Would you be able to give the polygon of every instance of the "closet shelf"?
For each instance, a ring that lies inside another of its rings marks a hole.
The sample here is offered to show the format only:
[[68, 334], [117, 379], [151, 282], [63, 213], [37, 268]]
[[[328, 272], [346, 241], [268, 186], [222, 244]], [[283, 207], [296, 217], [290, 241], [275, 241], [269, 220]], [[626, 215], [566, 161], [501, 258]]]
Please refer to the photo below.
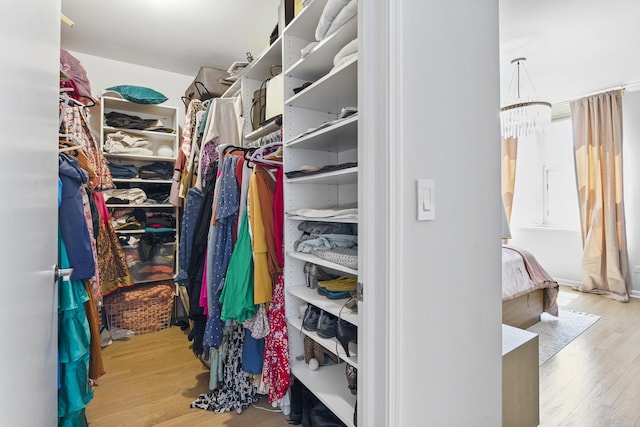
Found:
[[287, 213], [286, 217], [290, 220], [301, 221], [318, 221], [332, 223], [351, 223], [358, 224], [358, 218], [339, 218], [317, 217], [308, 217], [293, 215], [288, 215]]
[[285, 180], [289, 183], [312, 184], [328, 184], [337, 185], [358, 183], [358, 166], [350, 168], [334, 171], [306, 176], [292, 178]]
[[323, 338], [313, 331], [308, 331], [302, 328], [302, 319], [295, 317], [287, 318], [288, 324], [303, 334], [308, 336], [320, 344], [329, 351], [334, 354], [338, 351], [337, 355], [340, 359], [353, 366], [358, 369], [357, 356], [347, 357], [342, 347], [335, 338]]
[[245, 135], [244, 139], [251, 141], [254, 141], [275, 131], [280, 129], [280, 125], [273, 121]]
[[175, 206], [171, 204], [146, 204], [142, 203], [144, 204], [107, 204], [105, 205], [109, 208], [175, 208]]
[[355, 114], [332, 125], [313, 132], [298, 138], [290, 140], [285, 147], [297, 148], [301, 148], [313, 150], [333, 152], [339, 152], [357, 148], [358, 115]]
[[311, 371], [306, 363], [302, 360], [291, 359], [291, 370], [294, 376], [313, 391], [314, 395], [328, 407], [348, 426], [354, 426], [353, 421], [353, 416], [356, 400], [356, 396], [352, 395], [348, 389], [345, 374], [345, 366], [342, 364], [322, 366], [317, 371]]
[[318, 24], [321, 15], [328, 0], [313, 0], [312, 2], [303, 8], [300, 12], [289, 24], [284, 31], [285, 35], [300, 38], [311, 41], [315, 40], [315, 30]]
[[156, 232], [152, 231], [148, 231], [144, 229], [117, 230], [116, 228], [115, 232], [119, 234], [133, 234], [160, 233], [171, 232], [175, 232], [175, 229], [168, 229], [165, 231]]
[[[347, 299], [337, 300], [332, 300], [318, 294], [316, 289], [312, 289], [304, 285], [295, 285], [286, 287], [286, 291], [292, 295], [299, 298], [336, 316], [340, 316], [344, 320], [357, 326], [358, 324], [358, 313], [350, 309], [343, 307]], [[339, 313], [342, 308], [342, 314]]]
[[131, 129], [111, 127], [106, 125], [102, 127], [106, 134], [112, 133], [120, 131], [134, 135], [146, 136], [151, 138], [166, 139], [170, 141], [176, 138], [176, 133], [159, 132], [155, 131], [150, 131]]
[[174, 181], [170, 180], [151, 179], [133, 178], [113, 178], [113, 182], [128, 183], [132, 183], [155, 184], [170, 184]]
[[342, 108], [349, 106], [357, 106], [357, 94], [353, 89], [353, 84], [357, 79], [358, 59], [354, 58], [323, 77], [302, 91], [287, 100], [285, 104], [289, 106], [304, 108], [338, 115]]
[[[280, 36], [270, 45], [256, 58], [246, 66], [241, 75], [241, 77], [245, 77], [251, 79], [261, 81], [272, 75], [271, 71], [271, 67], [275, 65], [281, 66], [282, 62], [282, 36]], [[272, 74], [274, 75], [279, 74], [280, 68], [277, 73]]]
[[159, 277], [151, 280], [147, 280], [135, 281], [135, 285], [153, 283], [162, 281], [173, 280], [175, 277], [174, 273], [170, 275], [167, 275], [163, 277]]
[[109, 158], [146, 161], [160, 161], [175, 162], [176, 158], [174, 157], [164, 157], [152, 155], [148, 156], [129, 154], [122, 154], [118, 153], [118, 154], [103, 152], [104, 156]]
[[340, 271], [344, 273], [350, 274], [354, 276], [358, 274], [358, 270], [356, 270], [325, 260], [314, 255], [299, 252], [291, 251], [287, 251], [287, 255], [293, 258], [312, 263], [329, 268]]
[[346, 45], [357, 37], [357, 15], [334, 33], [320, 42], [308, 56], [299, 60], [286, 71], [286, 75], [292, 77], [312, 81], [317, 80], [328, 73], [333, 65], [334, 56]]

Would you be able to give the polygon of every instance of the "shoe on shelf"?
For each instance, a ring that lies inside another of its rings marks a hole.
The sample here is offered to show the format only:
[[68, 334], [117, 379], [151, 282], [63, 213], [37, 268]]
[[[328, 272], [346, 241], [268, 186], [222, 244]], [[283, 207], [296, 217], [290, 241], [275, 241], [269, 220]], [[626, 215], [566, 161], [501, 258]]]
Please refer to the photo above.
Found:
[[313, 305], [309, 304], [307, 308], [303, 317], [302, 327], [309, 331], [316, 331], [321, 312], [321, 310]]
[[347, 363], [346, 366], [346, 371], [347, 385], [352, 395], [357, 395], [357, 369], [353, 366]]
[[332, 338], [336, 336], [336, 331], [337, 317], [328, 313], [324, 311], [321, 311], [317, 326], [316, 333], [320, 336], [324, 338]]
[[354, 325], [342, 319], [338, 319], [336, 323], [336, 337], [337, 341], [341, 344], [348, 358], [350, 356], [348, 344], [351, 342], [357, 343], [357, 327]]
[[321, 281], [318, 282], [318, 287], [323, 288], [329, 291], [335, 292], [350, 291], [356, 291], [357, 281], [356, 277], [342, 276], [336, 279]]
[[346, 299], [350, 297], [350, 292], [346, 291], [342, 291], [336, 292], [330, 291], [325, 288], [321, 287], [318, 287], [317, 290], [318, 294], [324, 296], [329, 299], [335, 300], [342, 299]]

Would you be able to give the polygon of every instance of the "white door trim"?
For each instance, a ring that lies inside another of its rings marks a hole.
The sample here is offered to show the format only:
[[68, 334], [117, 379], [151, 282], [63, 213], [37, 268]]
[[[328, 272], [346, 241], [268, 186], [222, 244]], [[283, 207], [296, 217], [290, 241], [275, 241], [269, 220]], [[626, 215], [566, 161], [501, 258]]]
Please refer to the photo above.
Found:
[[403, 246], [402, 218], [403, 194], [401, 183], [403, 160], [402, 133], [402, 101], [403, 97], [402, 62], [402, 2], [397, 0], [370, 0], [359, 3], [359, 35], [360, 39], [359, 74], [360, 145], [359, 152], [360, 181], [360, 226], [361, 279], [364, 284], [363, 325], [362, 369], [363, 373], [359, 389], [359, 425], [380, 425], [399, 426], [404, 425], [400, 409], [404, 390], [401, 373], [404, 332], [402, 321], [403, 281], [402, 266]]

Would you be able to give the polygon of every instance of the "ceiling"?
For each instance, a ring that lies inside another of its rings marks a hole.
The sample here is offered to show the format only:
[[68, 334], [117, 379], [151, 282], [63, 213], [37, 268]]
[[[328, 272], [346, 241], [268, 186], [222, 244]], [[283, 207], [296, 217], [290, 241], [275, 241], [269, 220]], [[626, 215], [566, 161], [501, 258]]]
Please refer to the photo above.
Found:
[[251, 52], [255, 58], [269, 43], [269, 37], [277, 23], [279, 0], [69, 0], [62, 0], [62, 12], [76, 24], [71, 28], [63, 24], [61, 30], [61, 44], [64, 49], [188, 75], [195, 75], [201, 65], [215, 66], [226, 70], [234, 61], [246, 61], [246, 52]]
[[[232, 62], [245, 60], [245, 51], [257, 56], [268, 44], [268, 39], [277, 21], [278, 0], [62, 0], [62, 12], [75, 22], [73, 29], [62, 24], [62, 47], [70, 50], [194, 76], [200, 65], [211, 65], [226, 69]], [[510, 61], [517, 57], [527, 57], [527, 69], [539, 95], [554, 103], [578, 97], [593, 92], [640, 81], [640, 56], [634, 43], [640, 42], [640, 26], [636, 22], [640, 16], [640, 0], [500, 0], [500, 64], [502, 93], [506, 93], [512, 72]]]

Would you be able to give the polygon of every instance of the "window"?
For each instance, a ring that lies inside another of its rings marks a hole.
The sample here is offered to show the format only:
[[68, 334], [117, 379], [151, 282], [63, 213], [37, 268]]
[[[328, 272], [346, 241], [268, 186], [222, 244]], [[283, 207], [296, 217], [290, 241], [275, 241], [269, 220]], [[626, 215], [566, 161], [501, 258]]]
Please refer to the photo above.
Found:
[[511, 224], [521, 226], [546, 226], [579, 229], [580, 222], [576, 184], [571, 123], [571, 119], [563, 119], [552, 122], [543, 134], [522, 139], [518, 141], [518, 150], [515, 191], [512, 218]]

